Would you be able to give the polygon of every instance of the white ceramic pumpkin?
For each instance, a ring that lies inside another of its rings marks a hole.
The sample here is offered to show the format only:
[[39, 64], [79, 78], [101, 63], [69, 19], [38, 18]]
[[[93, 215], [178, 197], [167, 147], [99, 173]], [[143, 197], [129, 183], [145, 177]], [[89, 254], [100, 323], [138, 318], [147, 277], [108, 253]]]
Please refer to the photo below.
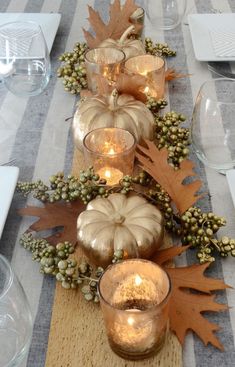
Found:
[[154, 117], [150, 111], [143, 102], [137, 100], [130, 95], [123, 94], [119, 95], [116, 89], [108, 96], [93, 96], [89, 97], [84, 101], [79, 103], [74, 116], [72, 130], [73, 128], [74, 143], [78, 149], [82, 150], [82, 142], [85, 135], [92, 130], [99, 128], [110, 127], [118, 127], [127, 130], [133, 134], [138, 142], [143, 138], [150, 140], [153, 140], [154, 134]]
[[79, 243], [90, 260], [98, 265], [105, 266], [110, 265], [115, 250], [123, 249], [129, 258], [150, 258], [162, 243], [163, 237], [163, 218], [161, 213], [156, 207], [149, 203], [142, 197], [135, 195], [127, 197], [125, 194], [115, 193], [106, 198], [96, 198], [89, 203], [86, 210], [80, 214], [77, 221], [78, 241]]
[[135, 27], [132, 25], [125, 31], [119, 40], [116, 40], [109, 38], [105, 40], [100, 44], [99, 43], [99, 47], [114, 47], [120, 49], [125, 53], [126, 59], [128, 59], [131, 57], [145, 54], [146, 52], [143, 44], [141, 40], [134, 39], [130, 39], [128, 38], [129, 34], [133, 31]]

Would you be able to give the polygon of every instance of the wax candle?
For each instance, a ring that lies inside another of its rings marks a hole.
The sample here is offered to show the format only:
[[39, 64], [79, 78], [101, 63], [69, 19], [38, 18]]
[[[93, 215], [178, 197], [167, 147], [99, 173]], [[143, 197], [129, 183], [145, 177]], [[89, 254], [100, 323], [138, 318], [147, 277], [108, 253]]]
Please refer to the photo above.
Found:
[[136, 142], [134, 136], [126, 130], [117, 128], [99, 128], [101, 129], [96, 129], [87, 134], [83, 141], [85, 162], [87, 166], [92, 166], [97, 174], [102, 178], [106, 180], [107, 185], [112, 186], [119, 183], [123, 176], [128, 174], [132, 174], [134, 163], [134, 159]]
[[157, 56], [147, 55], [141, 55], [139, 56], [133, 57], [129, 59], [125, 62], [125, 72], [132, 75], [140, 75], [145, 76], [146, 80], [146, 85], [141, 91], [154, 98], [159, 99], [164, 97], [165, 85], [165, 62], [163, 58]]
[[124, 52], [118, 49], [111, 47], [105, 47], [101, 48], [97, 48], [89, 50], [85, 53], [85, 64], [87, 75], [88, 89], [94, 93], [96, 93], [97, 89], [97, 84], [96, 75], [101, 75], [105, 77], [110, 83], [114, 82], [121, 69], [121, 65], [125, 58]]
[[149, 261], [145, 260], [133, 259], [135, 260], [127, 260], [109, 267], [102, 276], [99, 283], [99, 289], [102, 309], [108, 337], [111, 348], [118, 354], [123, 357], [129, 359], [140, 359], [148, 357], [158, 351], [162, 346], [164, 342], [168, 326], [168, 313], [170, 289], [170, 281], [168, 276], [164, 270], [157, 265]]

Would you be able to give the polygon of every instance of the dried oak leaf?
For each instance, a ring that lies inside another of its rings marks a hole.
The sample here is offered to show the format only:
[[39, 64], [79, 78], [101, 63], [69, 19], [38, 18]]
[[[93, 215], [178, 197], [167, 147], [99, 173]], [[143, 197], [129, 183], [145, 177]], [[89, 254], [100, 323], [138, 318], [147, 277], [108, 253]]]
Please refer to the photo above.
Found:
[[176, 79], [188, 77], [191, 75], [189, 74], [185, 74], [177, 73], [174, 68], [170, 68], [165, 71], [165, 79], [166, 81], [170, 81]]
[[38, 207], [30, 206], [23, 208], [19, 210], [19, 214], [23, 216], [33, 216], [41, 218], [33, 223], [29, 228], [29, 229], [37, 232], [45, 230], [52, 229], [59, 227], [63, 227], [63, 229], [54, 235], [50, 236], [48, 239], [51, 243], [55, 244], [59, 241], [68, 241], [75, 245], [77, 241], [77, 237], [76, 224], [78, 215], [85, 209], [85, 205], [78, 200], [71, 203], [57, 202], [59, 203], [47, 203], [42, 207]]
[[110, 13], [110, 19], [108, 24], [105, 24], [101, 18], [99, 13], [90, 6], [88, 6], [89, 15], [88, 20], [92, 28], [95, 33], [94, 37], [90, 32], [83, 29], [84, 35], [88, 45], [91, 49], [97, 47], [100, 43], [106, 39], [110, 38], [115, 39], [119, 39], [125, 30], [132, 24], [130, 21], [130, 17], [138, 7], [135, 4], [134, 0], [126, 0], [122, 7], [120, 1], [121, 0], [114, 0], [113, 4], [110, 4], [109, 15]]
[[[172, 293], [170, 303], [170, 309], [169, 313], [170, 319], [170, 328], [177, 336], [181, 344], [183, 344], [186, 334], [190, 330], [194, 331], [206, 346], [209, 342], [218, 349], [223, 350], [223, 346], [214, 333], [219, 329], [219, 326], [208, 321], [202, 314], [203, 312], [208, 311], [218, 312], [228, 309], [227, 305], [218, 303], [214, 300], [215, 295], [210, 293], [215, 290], [222, 290], [230, 287], [221, 280], [205, 277], [204, 273], [210, 264], [208, 263], [201, 265], [195, 265], [179, 268], [167, 268], [167, 271], [171, 280], [172, 286]], [[183, 247], [174, 247], [164, 250], [158, 251], [154, 259], [155, 262], [161, 265], [183, 252], [187, 246]]]
[[150, 174], [162, 187], [169, 195], [180, 213], [182, 214], [190, 207], [195, 204], [196, 201], [204, 195], [195, 194], [201, 187], [202, 183], [200, 179], [186, 184], [182, 182], [188, 177], [196, 176], [196, 174], [193, 170], [195, 164], [190, 160], [184, 160], [181, 164], [179, 170], [176, 170], [168, 164], [168, 153], [166, 148], [159, 150], [154, 143], [148, 140], [144, 140], [148, 148], [138, 145], [138, 149], [141, 153], [136, 152], [136, 156], [141, 164], [142, 169]]
[[134, 97], [134, 98], [143, 102], [146, 102], [147, 98], [145, 94], [141, 92], [141, 88], [143, 90], [146, 84], [146, 80], [144, 76], [138, 75], [133, 76], [125, 74], [126, 73], [121, 73], [117, 76], [117, 80], [111, 86], [107, 79], [101, 75], [94, 75], [97, 85], [97, 94], [102, 95], [111, 94], [111, 93], [113, 89], [117, 89], [118, 93], [121, 94], [128, 94]]
[[143, 90], [146, 84], [146, 79], [144, 76], [138, 75], [129, 75], [122, 73], [120, 73], [117, 78], [117, 80], [115, 84], [115, 88], [117, 89], [119, 93], [123, 94], [127, 94], [131, 95], [138, 100], [143, 101], [141, 102], [146, 102], [147, 98], [145, 93], [141, 92], [141, 88]]

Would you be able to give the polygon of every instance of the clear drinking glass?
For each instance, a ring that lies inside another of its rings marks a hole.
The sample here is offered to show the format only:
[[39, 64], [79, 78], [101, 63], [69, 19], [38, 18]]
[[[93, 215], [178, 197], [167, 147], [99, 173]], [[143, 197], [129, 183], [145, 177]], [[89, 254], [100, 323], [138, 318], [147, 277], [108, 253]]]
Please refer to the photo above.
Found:
[[29, 21], [27, 22], [15, 22], [3, 24], [0, 28], [0, 78], [2, 78], [6, 87], [14, 94], [20, 96], [32, 96], [40, 94], [48, 84], [50, 76], [50, 61], [47, 46], [40, 26], [33, 22]]
[[156, 264], [150, 261], [139, 259], [133, 259], [124, 261], [108, 267], [100, 279], [98, 286], [102, 311], [109, 343], [114, 352], [124, 358], [136, 360], [146, 358], [156, 353], [160, 350], [164, 343], [169, 324], [169, 304], [171, 289], [171, 285], [170, 280], [166, 272]]
[[30, 344], [32, 329], [32, 321], [30, 309], [23, 289], [12, 269], [8, 261], [0, 254], [0, 367], [14, 367], [18, 366], [25, 356]]
[[170, 30], [176, 28], [181, 22], [185, 13], [186, 9], [186, 0], [145, 0], [145, 6], [146, 12], [149, 19], [154, 28], [165, 30]]
[[199, 159], [206, 165], [217, 170], [222, 172], [232, 168], [235, 166], [235, 88], [235, 80], [223, 78], [204, 82], [200, 89], [196, 100], [192, 118], [191, 131], [191, 135], [192, 145]]

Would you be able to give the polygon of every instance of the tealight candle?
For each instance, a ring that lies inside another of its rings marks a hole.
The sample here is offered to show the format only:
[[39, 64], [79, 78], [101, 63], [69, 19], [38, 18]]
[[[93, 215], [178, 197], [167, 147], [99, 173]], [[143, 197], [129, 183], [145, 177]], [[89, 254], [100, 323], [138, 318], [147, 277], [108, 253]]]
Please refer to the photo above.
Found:
[[112, 186], [119, 183], [124, 175], [131, 175], [133, 170], [136, 142], [134, 136], [126, 130], [117, 128], [99, 128], [88, 133], [83, 140], [85, 162], [87, 166], [92, 166], [97, 174], [102, 178], [106, 180], [108, 186]]
[[141, 91], [148, 95], [157, 99], [163, 98], [165, 89], [165, 62], [163, 58], [157, 56], [147, 55], [139, 55], [141, 56], [136, 56], [129, 59], [125, 62], [125, 72], [129, 74], [136, 75], [140, 75], [145, 76], [146, 80], [146, 86]]
[[125, 59], [125, 55], [123, 51], [112, 47], [104, 48], [97, 48], [89, 50], [85, 53], [85, 64], [87, 75], [88, 89], [94, 93], [97, 91], [97, 84], [96, 75], [101, 75], [108, 79], [110, 83], [114, 82], [118, 74], [119, 74], [122, 63]]
[[140, 359], [148, 357], [157, 352], [163, 345], [168, 327], [168, 316], [169, 302], [171, 287], [169, 278], [166, 272], [156, 264], [146, 260], [137, 259], [124, 261], [108, 267], [100, 279], [98, 287], [100, 296], [100, 301], [109, 342], [112, 350], [122, 357], [129, 359]]

